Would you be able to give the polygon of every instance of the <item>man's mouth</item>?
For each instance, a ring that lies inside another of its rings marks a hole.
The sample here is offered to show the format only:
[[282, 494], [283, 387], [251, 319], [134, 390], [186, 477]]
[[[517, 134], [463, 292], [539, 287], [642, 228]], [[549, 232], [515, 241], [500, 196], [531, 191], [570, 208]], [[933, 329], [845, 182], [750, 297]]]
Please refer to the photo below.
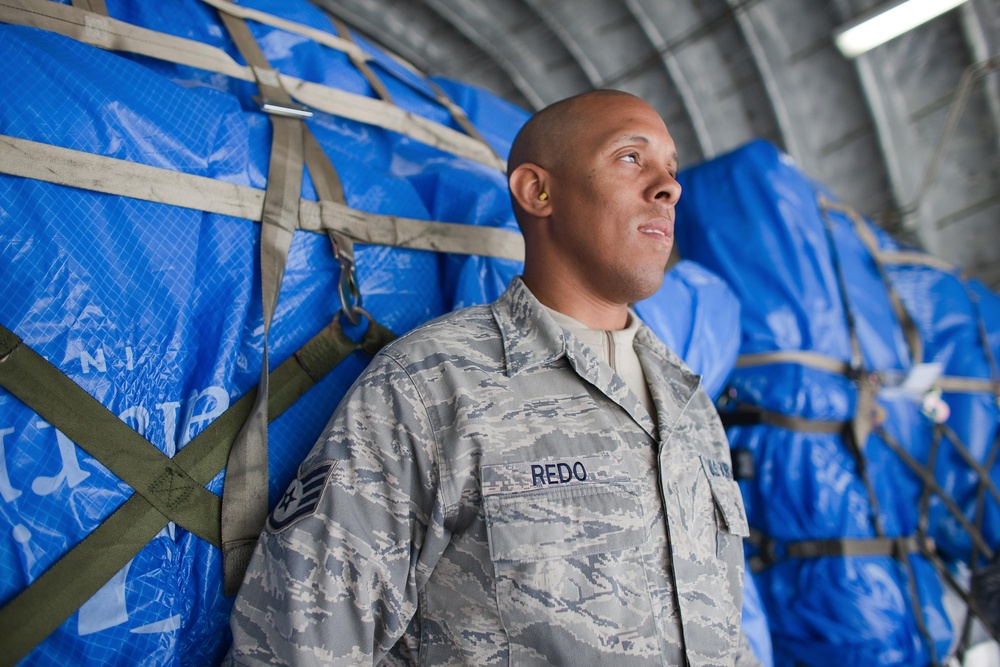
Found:
[[648, 226], [644, 226], [639, 228], [640, 233], [653, 237], [661, 242], [671, 242], [673, 236], [672, 231], [668, 226], [650, 225]]

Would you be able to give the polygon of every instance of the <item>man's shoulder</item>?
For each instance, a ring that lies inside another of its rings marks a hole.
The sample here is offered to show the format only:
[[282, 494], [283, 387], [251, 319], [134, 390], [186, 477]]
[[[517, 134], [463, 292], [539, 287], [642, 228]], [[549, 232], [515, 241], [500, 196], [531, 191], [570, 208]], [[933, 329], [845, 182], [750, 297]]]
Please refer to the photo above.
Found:
[[461, 356], [495, 350], [499, 336], [499, 330], [490, 304], [484, 304], [465, 308], [446, 314], [416, 327], [398, 338], [383, 349], [382, 354], [405, 366], [410, 363], [434, 356]]

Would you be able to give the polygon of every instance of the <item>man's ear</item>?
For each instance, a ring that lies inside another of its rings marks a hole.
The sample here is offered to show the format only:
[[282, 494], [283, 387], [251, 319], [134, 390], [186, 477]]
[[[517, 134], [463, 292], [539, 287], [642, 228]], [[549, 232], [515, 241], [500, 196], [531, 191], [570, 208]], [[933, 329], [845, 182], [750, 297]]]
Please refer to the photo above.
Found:
[[532, 163], [523, 163], [512, 172], [509, 179], [509, 185], [512, 196], [523, 211], [532, 216], [539, 218], [547, 217], [551, 211], [551, 201], [552, 194], [548, 190], [548, 185], [551, 181], [550, 175], [544, 168]]

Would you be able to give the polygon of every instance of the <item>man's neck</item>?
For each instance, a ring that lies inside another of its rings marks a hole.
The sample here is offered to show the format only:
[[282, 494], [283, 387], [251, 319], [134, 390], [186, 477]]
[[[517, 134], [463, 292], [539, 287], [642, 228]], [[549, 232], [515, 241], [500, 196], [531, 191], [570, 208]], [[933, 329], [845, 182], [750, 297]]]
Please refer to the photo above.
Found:
[[535, 297], [545, 306], [570, 317], [591, 328], [613, 331], [625, 329], [628, 322], [628, 304], [615, 304], [589, 292], [581, 286], [565, 282], [552, 278], [543, 283], [526, 273], [523, 278], [525, 284]]

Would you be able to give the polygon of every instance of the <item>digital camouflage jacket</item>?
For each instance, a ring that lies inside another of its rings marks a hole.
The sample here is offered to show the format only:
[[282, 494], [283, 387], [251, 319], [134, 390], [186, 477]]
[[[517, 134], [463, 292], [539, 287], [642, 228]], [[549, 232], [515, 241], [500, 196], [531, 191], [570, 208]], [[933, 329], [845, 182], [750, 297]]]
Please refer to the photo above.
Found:
[[462, 309], [417, 329], [383, 349], [350, 391], [267, 523], [234, 608], [232, 661], [240, 665], [662, 665], [721, 666], [754, 662], [740, 631], [744, 536], [747, 523], [738, 486], [732, 478], [727, 440], [712, 403], [691, 372], [643, 324], [634, 343], [654, 398], [658, 423], [654, 423], [635, 395], [602, 359], [556, 324], [519, 279], [493, 305]]

